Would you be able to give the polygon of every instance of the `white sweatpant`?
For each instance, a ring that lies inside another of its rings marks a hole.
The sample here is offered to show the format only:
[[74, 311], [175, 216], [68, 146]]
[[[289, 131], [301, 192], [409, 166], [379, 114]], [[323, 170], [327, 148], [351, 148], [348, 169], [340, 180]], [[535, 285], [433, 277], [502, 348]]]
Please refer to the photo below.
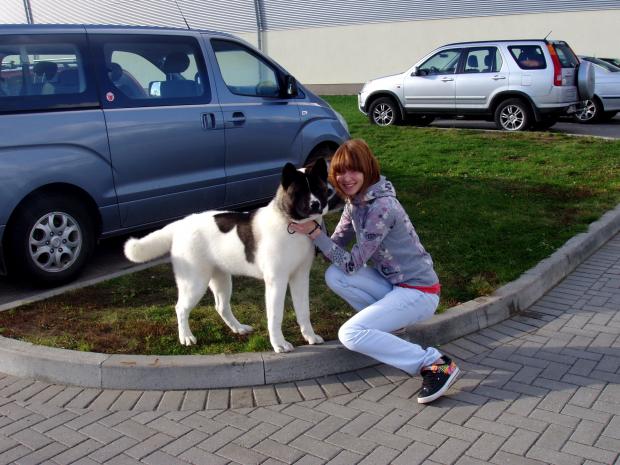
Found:
[[423, 367], [430, 365], [440, 357], [442, 353], [430, 346], [425, 350], [418, 345], [404, 340], [390, 333], [431, 317], [439, 304], [439, 295], [426, 293], [417, 290], [395, 286], [388, 281], [373, 268], [363, 267], [353, 274], [348, 275], [332, 264], [326, 272], [325, 279], [328, 286], [356, 310], [357, 314], [344, 323], [339, 330], [338, 337], [342, 344], [350, 350], [362, 353], [379, 361], [393, 366], [413, 375], [418, 374]]

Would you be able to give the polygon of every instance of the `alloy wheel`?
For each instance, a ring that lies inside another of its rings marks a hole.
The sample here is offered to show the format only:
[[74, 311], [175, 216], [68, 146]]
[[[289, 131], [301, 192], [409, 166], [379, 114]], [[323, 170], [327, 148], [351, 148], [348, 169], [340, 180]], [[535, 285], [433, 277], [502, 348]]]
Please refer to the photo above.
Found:
[[385, 103], [379, 103], [373, 110], [373, 119], [377, 125], [382, 126], [388, 126], [394, 122], [394, 111], [393, 107]]
[[595, 102], [591, 100], [586, 100], [582, 102], [583, 107], [575, 113], [575, 117], [581, 122], [585, 122], [593, 120], [597, 115], [597, 108]]
[[505, 130], [512, 131], [517, 131], [523, 128], [526, 118], [524, 111], [520, 106], [516, 105], [508, 105], [503, 108], [500, 114], [500, 119], [501, 125]]

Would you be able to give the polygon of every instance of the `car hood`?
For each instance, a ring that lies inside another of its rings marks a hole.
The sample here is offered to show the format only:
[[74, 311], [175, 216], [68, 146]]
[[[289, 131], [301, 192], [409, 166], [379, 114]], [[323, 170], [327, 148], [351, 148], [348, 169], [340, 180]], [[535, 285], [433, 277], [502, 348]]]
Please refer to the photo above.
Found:
[[377, 87], [391, 88], [394, 85], [398, 85], [402, 83], [403, 73], [391, 75], [381, 77], [367, 81], [364, 86], [363, 90], [366, 89], [371, 89]]

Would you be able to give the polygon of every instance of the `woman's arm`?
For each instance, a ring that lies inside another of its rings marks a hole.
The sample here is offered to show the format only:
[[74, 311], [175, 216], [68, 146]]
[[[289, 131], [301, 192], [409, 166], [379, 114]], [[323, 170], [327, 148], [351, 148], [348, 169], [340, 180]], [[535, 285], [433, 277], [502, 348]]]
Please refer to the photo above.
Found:
[[319, 234], [314, 241], [324, 254], [332, 263], [340, 268], [347, 273], [353, 273], [363, 266], [374, 254], [393, 226], [394, 222], [392, 213], [393, 209], [388, 199], [377, 199], [371, 205], [366, 220], [365, 228], [360, 231], [358, 242], [352, 248], [350, 252], [328, 237], [323, 233]]

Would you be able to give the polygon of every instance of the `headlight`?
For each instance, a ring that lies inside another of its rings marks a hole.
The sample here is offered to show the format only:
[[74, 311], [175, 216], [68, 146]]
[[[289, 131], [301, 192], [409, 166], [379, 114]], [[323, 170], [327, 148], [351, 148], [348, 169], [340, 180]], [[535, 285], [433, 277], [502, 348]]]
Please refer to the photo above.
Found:
[[346, 121], [342, 115], [338, 112], [334, 110], [335, 115], [336, 113], [337, 118], [344, 128], [346, 129], [347, 133], [349, 133], [349, 130], [348, 125]]

